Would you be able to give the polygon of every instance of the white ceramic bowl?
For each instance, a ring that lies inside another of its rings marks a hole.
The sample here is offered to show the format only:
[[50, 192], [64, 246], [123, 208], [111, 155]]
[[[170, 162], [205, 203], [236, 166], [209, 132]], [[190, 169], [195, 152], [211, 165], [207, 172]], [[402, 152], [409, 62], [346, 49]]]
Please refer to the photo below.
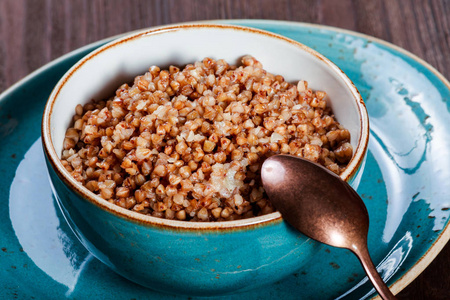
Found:
[[[69, 70], [58, 83], [50, 96], [44, 112], [42, 127], [43, 143], [51, 178], [63, 213], [74, 231], [83, 243], [96, 257], [127, 278], [151, 288], [186, 294], [209, 295], [227, 292], [231, 286], [235, 290], [251, 288], [276, 281], [293, 272], [312, 256], [314, 246], [305, 238], [286, 226], [278, 212], [259, 217], [236, 221], [207, 223], [189, 222], [161, 219], [136, 213], [111, 204], [77, 183], [59, 161], [66, 129], [70, 125], [76, 105], [86, 103], [93, 99], [105, 99], [113, 95], [117, 87], [143, 73], [152, 65], [167, 67], [172, 64], [181, 66], [209, 57], [237, 64], [242, 56], [249, 54], [257, 58], [269, 72], [282, 75], [286, 80], [293, 83], [305, 79], [313, 90], [324, 90], [328, 96], [328, 101], [338, 121], [350, 131], [354, 155], [341, 177], [356, 187], [367, 149], [368, 135], [368, 119], [366, 109], [357, 89], [342, 71], [327, 59], [315, 51], [297, 42], [275, 34], [255, 29], [228, 25], [196, 24], [163, 27], [135, 33], [105, 45], [85, 57]], [[205, 257], [200, 264], [199, 257]], [[149, 257], [162, 259], [144, 259]]]
[[328, 95], [328, 102], [339, 122], [350, 131], [352, 145], [355, 150], [353, 158], [341, 176], [344, 180], [348, 180], [353, 174], [365, 151], [363, 146], [368, 142], [368, 117], [364, 103], [355, 86], [339, 68], [319, 53], [304, 45], [279, 35], [255, 29], [228, 25], [196, 24], [163, 27], [134, 34], [108, 44], [93, 52], [68, 71], [56, 87], [49, 100], [54, 112], [48, 122], [50, 127], [55, 155], [59, 156], [62, 150], [62, 142], [77, 104], [83, 104], [93, 99], [105, 99], [110, 97], [118, 86], [147, 71], [149, 66], [154, 65], [167, 68], [171, 64], [180, 66], [210, 57], [214, 59], [224, 58], [228, 63], [239, 64], [242, 56], [249, 54], [257, 58], [269, 72], [282, 75], [286, 80], [293, 83], [302, 80], [308, 80], [308, 86], [314, 90], [324, 90]]

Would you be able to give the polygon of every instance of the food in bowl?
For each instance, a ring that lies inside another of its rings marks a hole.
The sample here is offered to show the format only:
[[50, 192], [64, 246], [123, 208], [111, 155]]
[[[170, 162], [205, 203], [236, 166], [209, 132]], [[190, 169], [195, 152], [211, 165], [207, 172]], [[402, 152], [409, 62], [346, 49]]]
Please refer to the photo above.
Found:
[[133, 211], [162, 218], [191, 221], [222, 221], [248, 218], [273, 212], [274, 208], [265, 194], [260, 179], [260, 166], [266, 157], [280, 153], [300, 156], [323, 165], [339, 175], [352, 157], [353, 151], [350, 141], [350, 132], [337, 122], [326, 102], [326, 92], [310, 90], [306, 81], [302, 80], [295, 85], [285, 81], [283, 77], [266, 71], [258, 60], [250, 56], [243, 56], [240, 66], [233, 66], [222, 60], [205, 59], [186, 66], [182, 69], [171, 65], [166, 71], [154, 65], [144, 74], [135, 78], [133, 85], [123, 84], [118, 88], [114, 97], [77, 106], [72, 126], [67, 130], [64, 142], [61, 162], [74, 178], [90, 190], [109, 202]]
[[45, 108], [42, 121], [42, 142], [50, 178], [58, 206], [70, 226], [85, 247], [97, 258], [117, 273], [139, 284], [159, 291], [189, 296], [216, 296], [253, 289], [279, 281], [310, 262], [319, 249], [320, 245], [294, 230], [284, 222], [279, 211], [255, 217], [233, 221], [213, 222], [192, 222], [154, 217], [123, 208], [107, 201], [90, 191], [74, 178], [61, 162], [61, 158], [66, 130], [70, 127], [77, 104], [84, 104], [91, 99], [109, 99], [116, 88], [139, 74], [144, 74], [149, 66], [186, 65], [212, 55], [234, 64], [240, 60], [243, 54], [250, 53], [264, 63], [266, 69], [275, 74], [282, 74], [285, 80], [292, 83], [301, 79], [308, 79], [308, 89], [327, 91], [327, 104], [341, 124], [351, 133], [351, 142], [354, 152], [353, 157], [339, 176], [355, 189], [364, 170], [369, 132], [368, 116], [360, 94], [347, 76], [325, 57], [311, 49], [287, 38], [256, 29], [231, 25], [201, 24], [183, 24], [143, 30], [113, 41], [93, 51], [76, 63], [59, 81], [52, 92]]

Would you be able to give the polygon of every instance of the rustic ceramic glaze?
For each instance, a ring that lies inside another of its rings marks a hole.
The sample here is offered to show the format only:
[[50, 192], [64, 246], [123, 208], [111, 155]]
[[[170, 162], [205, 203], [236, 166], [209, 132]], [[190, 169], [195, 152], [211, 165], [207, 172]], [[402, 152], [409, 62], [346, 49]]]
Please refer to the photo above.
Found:
[[326, 58], [313, 50], [292, 40], [267, 32], [254, 29], [234, 26], [199, 24], [166, 27], [139, 32], [112, 42], [91, 53], [82, 59], [66, 73], [58, 83], [50, 96], [44, 112], [42, 127], [43, 144], [51, 180], [61, 209], [69, 224], [81, 241], [92, 254], [121, 275], [139, 284], [161, 291], [191, 295], [214, 295], [246, 290], [275, 282], [293, 273], [307, 261], [316, 250], [317, 244], [294, 231], [283, 222], [278, 212], [250, 219], [228, 222], [204, 223], [161, 219], [136, 213], [111, 204], [90, 192], [72, 178], [59, 161], [64, 135], [77, 104], [83, 104], [92, 99], [103, 99], [113, 93], [116, 87], [142, 73], [152, 65], [166, 67], [171, 64], [182, 65], [209, 57], [235, 63], [243, 56], [250, 53], [261, 61], [267, 71], [277, 74], [282, 74], [287, 81], [306, 79], [312, 89], [327, 91], [336, 118], [351, 132], [354, 155], [341, 177], [356, 186], [367, 149], [368, 137], [368, 119], [366, 109], [358, 91], [344, 73]]
[[[260, 20], [231, 20], [226, 22], [264, 29], [299, 41], [317, 50], [338, 65], [356, 85], [367, 105], [371, 128], [368, 154], [357, 192], [363, 199], [370, 216], [369, 250], [382, 276], [396, 293], [400, 291], [426, 268], [450, 238], [449, 214], [450, 185], [448, 168], [450, 153], [450, 135], [446, 129], [450, 118], [450, 86], [447, 80], [429, 65], [409, 52], [375, 38], [336, 28], [300, 23]], [[72, 232], [53, 198], [41, 144], [39, 123], [48, 97], [58, 80], [82, 57], [112, 39], [108, 39], [79, 49], [43, 67], [25, 78], [0, 95], [0, 128], [3, 139], [0, 148], [0, 161], [3, 176], [0, 185], [0, 233], [0, 287], [4, 298], [37, 299], [186, 299], [185, 296], [168, 295], [135, 284], [112, 271], [86, 250]], [[366, 279], [358, 260], [346, 250], [318, 246], [307, 263], [292, 274], [277, 282], [246, 292], [207, 299], [315, 299], [319, 293], [323, 299], [343, 298], [348, 299], [370, 298], [374, 296], [374, 289]]]

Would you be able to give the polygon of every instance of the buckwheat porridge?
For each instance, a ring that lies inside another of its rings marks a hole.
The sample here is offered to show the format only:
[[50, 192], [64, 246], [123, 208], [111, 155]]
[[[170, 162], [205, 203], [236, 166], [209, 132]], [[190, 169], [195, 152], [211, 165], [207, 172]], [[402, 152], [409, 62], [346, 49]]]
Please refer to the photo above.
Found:
[[295, 85], [288, 83], [279, 75], [274, 75], [264, 70], [260, 62], [250, 56], [244, 56], [240, 66], [233, 66], [222, 60], [204, 59], [181, 69], [172, 65], [165, 71], [154, 65], [144, 74], [135, 78], [133, 85], [124, 84], [117, 89], [114, 97], [103, 101], [92, 101], [83, 106], [77, 105], [72, 127], [66, 131], [61, 162], [74, 178], [91, 191], [108, 201], [129, 210], [162, 218], [191, 221], [218, 221], [242, 219], [272, 213], [274, 208], [268, 200], [260, 181], [260, 167], [265, 158], [280, 153], [299, 156], [321, 164], [339, 175], [353, 155], [349, 131], [338, 123], [327, 105], [325, 92], [310, 90], [306, 81], [300, 81]]

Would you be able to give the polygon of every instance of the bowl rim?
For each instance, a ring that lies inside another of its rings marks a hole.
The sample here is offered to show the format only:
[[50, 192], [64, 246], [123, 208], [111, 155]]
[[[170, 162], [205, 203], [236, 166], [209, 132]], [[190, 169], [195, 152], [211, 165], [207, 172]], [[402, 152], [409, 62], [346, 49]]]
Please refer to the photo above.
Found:
[[81, 197], [100, 208], [126, 220], [141, 224], [176, 230], [211, 230], [215, 231], [221, 230], [247, 229], [282, 222], [282, 216], [278, 211], [265, 215], [240, 220], [211, 222], [192, 222], [159, 218], [134, 212], [111, 203], [89, 191], [88, 189], [77, 182], [62, 165], [53, 145], [50, 128], [50, 124], [53, 107], [57, 101], [59, 93], [75, 72], [79, 69], [89, 60], [113, 47], [142, 37], [183, 30], [209, 29], [220, 30], [233, 30], [265, 36], [287, 42], [314, 56], [322, 61], [340, 77], [353, 95], [360, 119], [361, 132], [354, 155], [340, 176], [343, 180], [348, 181], [354, 176], [362, 164], [367, 150], [369, 137], [369, 121], [366, 106], [357, 88], [344, 72], [332, 62], [321, 54], [301, 43], [278, 34], [250, 27], [226, 24], [202, 23], [185, 23], [172, 25], [153, 27], [131, 32], [96, 49], [82, 58], [63, 75], [51, 92], [44, 109], [41, 129], [43, 149], [47, 160], [59, 178]]

